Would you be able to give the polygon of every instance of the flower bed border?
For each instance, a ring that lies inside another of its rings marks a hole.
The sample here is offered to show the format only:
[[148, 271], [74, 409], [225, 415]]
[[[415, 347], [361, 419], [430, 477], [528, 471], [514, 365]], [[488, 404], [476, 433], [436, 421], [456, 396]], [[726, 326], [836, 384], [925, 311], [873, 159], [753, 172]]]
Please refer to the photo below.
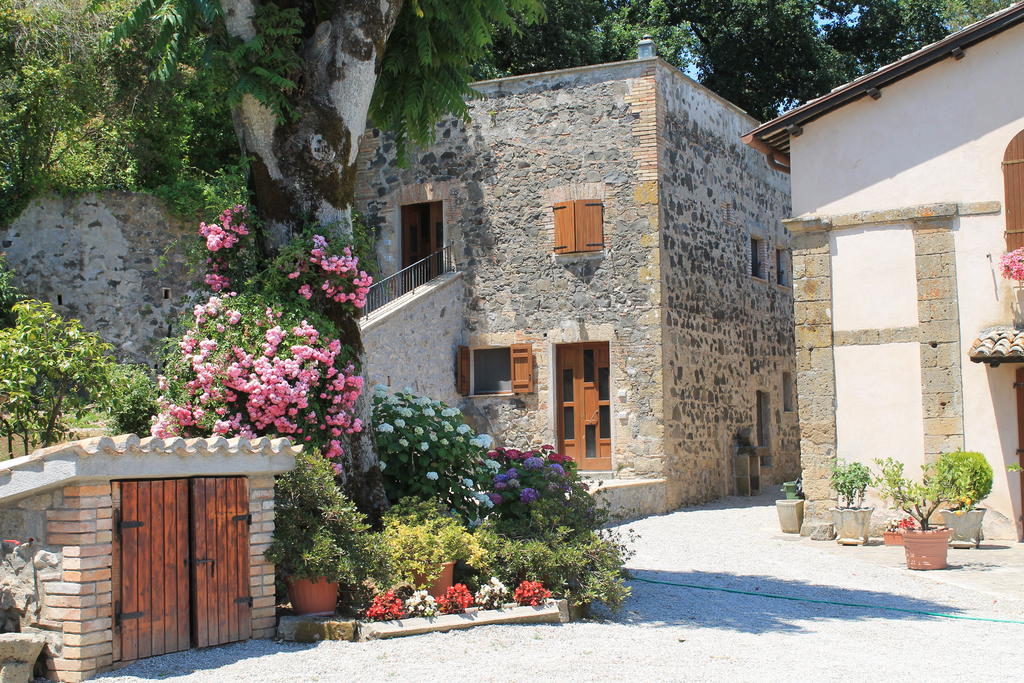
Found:
[[548, 600], [545, 604], [534, 607], [517, 606], [494, 610], [484, 610], [477, 608], [470, 608], [461, 614], [443, 615], [427, 618], [421, 617], [375, 622], [359, 622], [357, 639], [363, 641], [399, 637], [434, 632], [443, 632], [493, 624], [534, 623], [566, 623], [571, 620], [568, 602], [564, 600]]

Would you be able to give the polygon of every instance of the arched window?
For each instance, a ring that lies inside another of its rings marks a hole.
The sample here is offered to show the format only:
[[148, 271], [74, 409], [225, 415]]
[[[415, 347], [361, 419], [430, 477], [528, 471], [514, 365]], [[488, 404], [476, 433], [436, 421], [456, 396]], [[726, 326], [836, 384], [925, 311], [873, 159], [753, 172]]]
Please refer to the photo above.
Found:
[[1011, 141], [1006, 149], [1002, 163], [1004, 175], [1005, 201], [1004, 213], [1006, 224], [1006, 242], [1008, 251], [1012, 251], [1024, 246], [1024, 131], [1020, 131]]

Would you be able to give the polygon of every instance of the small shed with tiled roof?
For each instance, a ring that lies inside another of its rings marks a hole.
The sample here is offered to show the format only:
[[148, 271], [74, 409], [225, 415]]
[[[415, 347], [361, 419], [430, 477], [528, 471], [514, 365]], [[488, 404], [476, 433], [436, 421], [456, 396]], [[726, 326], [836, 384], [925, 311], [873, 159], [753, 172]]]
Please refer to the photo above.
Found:
[[285, 439], [162, 439], [125, 436], [92, 438], [51, 447], [0, 464], [0, 526], [4, 538], [0, 552], [0, 631], [21, 631], [45, 636], [44, 674], [59, 681], [82, 681], [112, 664], [185, 649], [247, 639], [272, 637], [275, 631], [274, 568], [264, 557], [274, 526], [274, 476], [293, 469], [298, 448]]

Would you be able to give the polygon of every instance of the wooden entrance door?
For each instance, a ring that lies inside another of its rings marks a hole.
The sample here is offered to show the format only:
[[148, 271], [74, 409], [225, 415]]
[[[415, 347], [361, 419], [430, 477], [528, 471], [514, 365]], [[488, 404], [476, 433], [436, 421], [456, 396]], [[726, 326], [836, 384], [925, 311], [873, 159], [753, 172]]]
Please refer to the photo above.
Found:
[[114, 609], [119, 648], [114, 658], [127, 661], [171, 652], [247, 639], [251, 634], [249, 575], [249, 522], [247, 481], [242, 477], [118, 482], [119, 504], [117, 511], [116, 588], [119, 599]]
[[402, 206], [402, 268], [405, 268], [426, 258], [442, 248], [443, 242], [443, 230], [442, 201]]
[[556, 347], [556, 375], [557, 395], [556, 410], [560, 451], [575, 460], [581, 470], [611, 470], [611, 425], [609, 348], [607, 342], [560, 345]]
[[1015, 381], [1014, 385], [1016, 396], [1017, 409], [1018, 443], [1017, 451], [1018, 461], [1022, 469], [1020, 475], [1021, 506], [1020, 515], [1018, 519], [1018, 532], [1024, 527], [1024, 368], [1017, 368], [1015, 375]]

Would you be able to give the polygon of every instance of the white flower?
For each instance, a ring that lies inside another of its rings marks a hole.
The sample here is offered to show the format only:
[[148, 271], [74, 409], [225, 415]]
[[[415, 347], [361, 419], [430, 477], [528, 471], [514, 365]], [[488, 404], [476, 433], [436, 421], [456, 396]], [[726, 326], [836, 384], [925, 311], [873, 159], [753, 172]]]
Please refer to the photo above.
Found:
[[394, 426], [399, 427], [405, 427], [406, 425], [405, 421], [401, 418], [398, 418], [394, 420]]
[[422, 427], [416, 426], [414, 429], [414, 433], [417, 435], [421, 435], [425, 433]]
[[476, 436], [482, 443], [482, 448], [489, 448], [494, 442], [493, 436], [483, 433]]
[[465, 434], [472, 430], [471, 429], [467, 424], [463, 423], [458, 426], [457, 431], [460, 434]]
[[394, 427], [390, 424], [386, 423], [381, 423], [378, 427], [378, 431], [386, 433], [390, 433], [394, 431]]
[[438, 609], [435, 599], [425, 590], [416, 590], [405, 602], [406, 609], [410, 615], [427, 617], [434, 616], [438, 613]]
[[443, 429], [447, 432], [451, 432], [455, 431], [455, 428], [449, 423], [445, 422], [444, 424], [443, 422]]
[[413, 394], [413, 389], [407, 386], [403, 388], [402, 392], [408, 394]]
[[425, 476], [430, 480], [435, 481], [439, 479], [439, 476], [437, 472], [433, 471], [428, 471]]
[[435, 441], [437, 441], [437, 436], [432, 430], [429, 434], [429, 436], [430, 440]]
[[498, 462], [492, 459], [487, 459], [483, 462], [485, 466], [495, 471], [499, 470], [501, 466]]
[[430, 408], [425, 408], [422, 412], [424, 416], [430, 417], [434, 417], [436, 414], [434, 410]]
[[421, 442], [420, 446], [420, 450], [423, 451], [427, 451], [430, 445], [426, 442]]
[[386, 469], [387, 465], [387, 463], [381, 460], [379, 464], [379, 468], [382, 472]]
[[468, 478], [463, 478], [462, 482], [467, 488], [471, 488], [474, 486], [474, 482], [472, 479]]
[[442, 438], [440, 441], [441, 444], [446, 446], [449, 445], [450, 442], [446, 439]]
[[456, 439], [458, 442], [463, 443], [466, 441], [464, 437], [460, 436], [456, 437]]
[[399, 444], [403, 447], [408, 447], [409, 445], [409, 441], [404, 438], [399, 439]]
[[398, 413], [404, 417], [409, 418], [413, 416], [414, 412], [412, 409], [406, 408], [402, 408], [398, 409]]
[[452, 417], [458, 415], [459, 411], [453, 408], [444, 408], [441, 412], [441, 417]]

